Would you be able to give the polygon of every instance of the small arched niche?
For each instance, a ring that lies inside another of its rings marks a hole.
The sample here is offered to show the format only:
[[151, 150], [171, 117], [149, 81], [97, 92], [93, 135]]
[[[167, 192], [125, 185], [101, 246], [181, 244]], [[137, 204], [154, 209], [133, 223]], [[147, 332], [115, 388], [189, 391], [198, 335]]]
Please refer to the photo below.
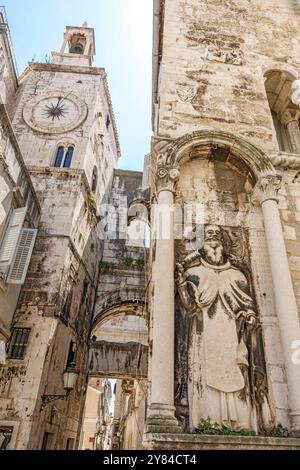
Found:
[[[185, 211], [188, 206], [192, 216], [191, 225], [195, 225], [196, 221], [202, 219], [204, 223], [213, 223], [232, 227], [242, 225], [247, 226], [250, 206], [250, 197], [258, 177], [248, 163], [244, 160], [228, 146], [223, 144], [209, 144], [207, 145], [197, 145], [182, 154], [180, 160], [180, 176], [177, 185], [177, 191], [180, 196], [177, 200]], [[182, 214], [182, 223], [185, 236], [190, 229], [187, 214]]]
[[85, 35], [80, 33], [75, 33], [70, 37], [69, 42], [69, 53], [78, 54], [83, 55], [85, 50], [87, 39]]
[[283, 152], [294, 153], [300, 153], [300, 141], [299, 118], [299, 106], [294, 102], [293, 95], [293, 87], [298, 82], [294, 76], [289, 72], [280, 70], [271, 70], [265, 73], [265, 87], [271, 113], [276, 134], [279, 150]]

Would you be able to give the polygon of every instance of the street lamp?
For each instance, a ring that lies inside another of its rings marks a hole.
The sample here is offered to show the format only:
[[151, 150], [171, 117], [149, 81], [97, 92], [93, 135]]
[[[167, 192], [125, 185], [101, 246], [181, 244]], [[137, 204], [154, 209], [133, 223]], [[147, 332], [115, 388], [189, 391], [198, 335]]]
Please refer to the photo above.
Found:
[[63, 395], [45, 395], [47, 394], [42, 395], [42, 404], [41, 409], [46, 404], [56, 401], [60, 399], [67, 399], [67, 398], [71, 392], [75, 387], [78, 377], [78, 372], [76, 369], [76, 364], [73, 362], [69, 364], [65, 370], [63, 375], [64, 389], [67, 392]]

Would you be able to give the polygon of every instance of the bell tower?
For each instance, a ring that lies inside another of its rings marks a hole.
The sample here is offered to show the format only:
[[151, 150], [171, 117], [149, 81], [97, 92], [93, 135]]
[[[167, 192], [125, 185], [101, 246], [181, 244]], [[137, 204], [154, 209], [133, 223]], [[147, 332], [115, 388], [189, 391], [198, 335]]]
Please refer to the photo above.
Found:
[[52, 63], [57, 64], [84, 66], [92, 66], [96, 52], [95, 47], [95, 42], [94, 29], [89, 27], [86, 21], [81, 27], [71, 26], [67, 26], [62, 46], [60, 52], [52, 52]]

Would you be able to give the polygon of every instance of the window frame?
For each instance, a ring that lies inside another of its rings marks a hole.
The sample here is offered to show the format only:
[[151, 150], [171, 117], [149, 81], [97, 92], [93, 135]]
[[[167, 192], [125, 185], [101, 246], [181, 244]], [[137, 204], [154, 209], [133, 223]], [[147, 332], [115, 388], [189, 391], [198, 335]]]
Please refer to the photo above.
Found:
[[[24, 327], [26, 328], [16, 326], [12, 328], [11, 338], [10, 339], [8, 351], [8, 359], [17, 360], [24, 360], [26, 355], [28, 345], [31, 331], [31, 328], [27, 327]], [[17, 344], [15, 342], [16, 338], [14, 336], [18, 334], [18, 330], [23, 332], [25, 331], [28, 333], [26, 338], [26, 342], [23, 341], [23, 343]], [[21, 348], [21, 351], [22, 355], [18, 356], [19, 357], [13, 356], [13, 348]]]
[[[59, 142], [56, 146], [51, 166], [58, 169], [69, 169], [72, 167], [72, 163], [74, 158], [75, 146], [75, 144], [70, 142], [69, 143], [63, 142]], [[58, 153], [61, 148], [63, 148], [63, 154], [60, 160], [60, 165], [57, 165]], [[71, 150], [72, 150], [71, 156], [69, 157], [68, 155]], [[67, 162], [67, 158], [69, 158], [69, 163]], [[68, 165], [65, 164], [68, 163]]]

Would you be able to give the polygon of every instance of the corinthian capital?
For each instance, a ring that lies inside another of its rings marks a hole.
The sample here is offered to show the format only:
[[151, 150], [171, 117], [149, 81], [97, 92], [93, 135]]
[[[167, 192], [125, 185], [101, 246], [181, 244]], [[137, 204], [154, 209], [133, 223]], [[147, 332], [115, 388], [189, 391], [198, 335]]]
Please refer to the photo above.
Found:
[[281, 115], [281, 121], [284, 125], [288, 126], [287, 125], [292, 122], [297, 122], [297, 126], [300, 115], [300, 110], [298, 109], [287, 108]]
[[267, 175], [263, 176], [258, 180], [254, 190], [254, 198], [260, 202], [261, 204], [268, 200], [274, 200], [278, 202], [278, 192], [281, 186], [282, 177], [279, 175]]
[[177, 182], [180, 176], [180, 173], [178, 168], [176, 167], [164, 166], [159, 166], [157, 170], [157, 191], [166, 190], [174, 191], [176, 182]]

